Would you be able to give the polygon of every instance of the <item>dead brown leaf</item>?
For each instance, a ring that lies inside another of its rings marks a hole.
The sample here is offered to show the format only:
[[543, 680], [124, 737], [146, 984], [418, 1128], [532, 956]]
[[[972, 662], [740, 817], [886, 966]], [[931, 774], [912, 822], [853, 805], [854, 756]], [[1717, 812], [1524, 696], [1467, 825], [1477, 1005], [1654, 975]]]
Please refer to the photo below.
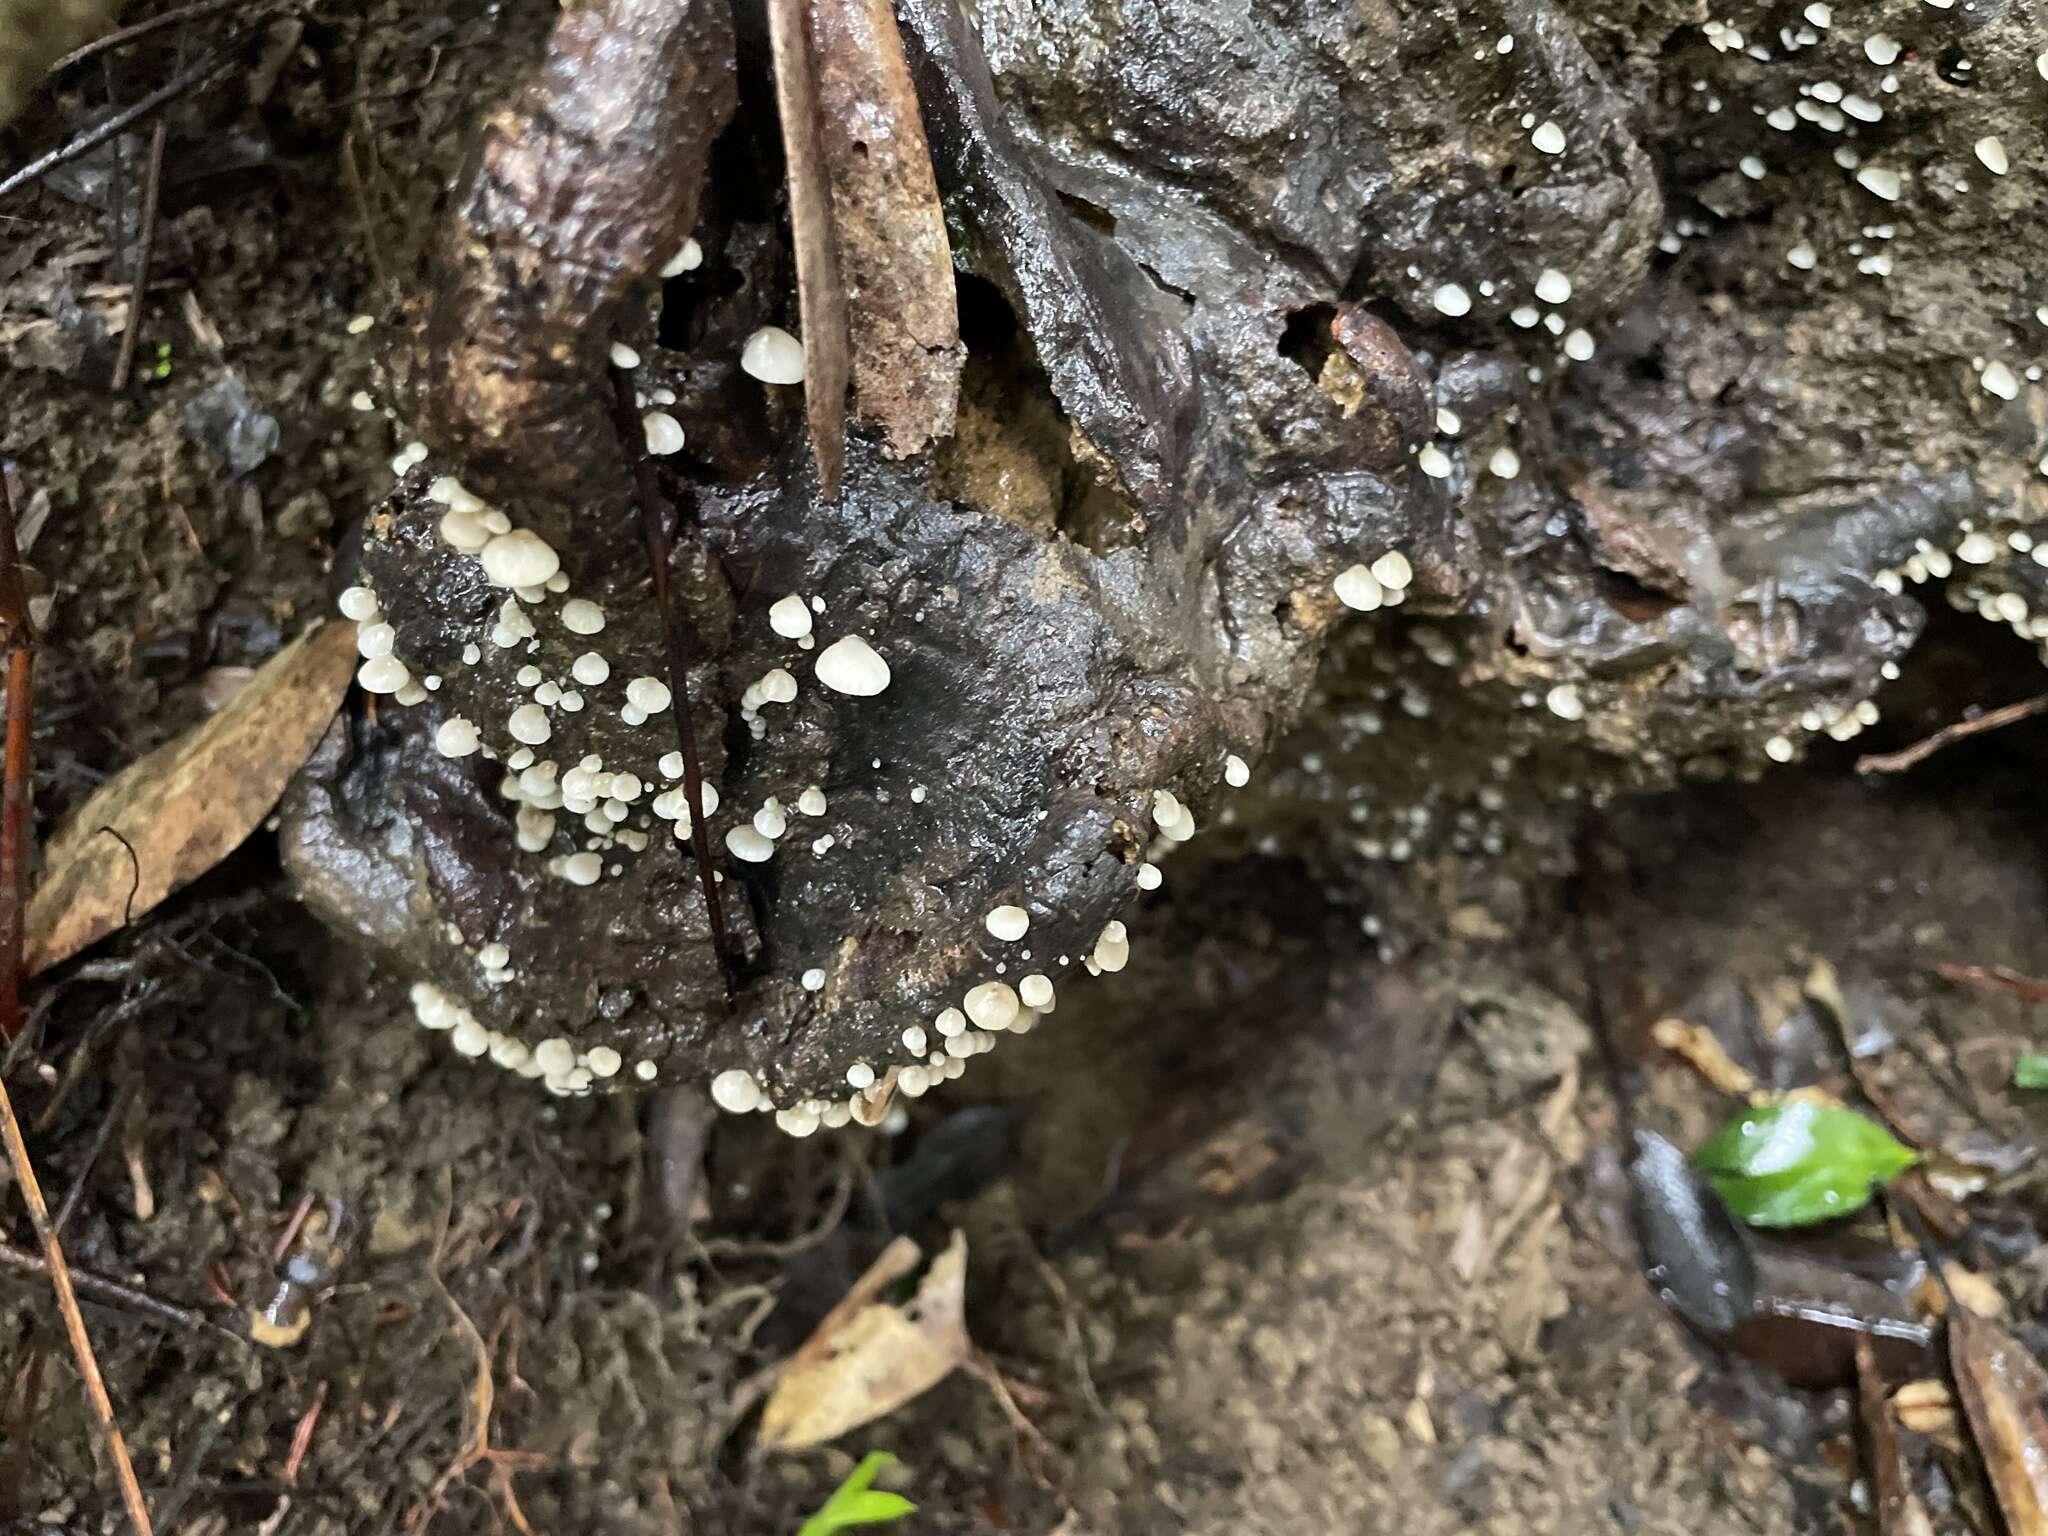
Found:
[[902, 459], [953, 431], [964, 351], [961, 345], [950, 247], [927, 142], [895, 15], [887, 0], [808, 0], [819, 115], [819, 141], [829, 180], [838, 262], [846, 290], [855, 404], [858, 416], [880, 428], [886, 453]]
[[217, 864], [261, 823], [321, 736], [342, 700], [355, 666], [355, 625], [336, 621], [310, 630], [278, 653], [213, 716], [178, 739], [130, 765], [103, 786], [55, 836], [48, 848], [44, 878], [30, 902], [26, 926], [24, 971], [33, 975], [117, 930]]
[[790, 1358], [763, 1412], [758, 1438], [769, 1449], [798, 1450], [817, 1445], [889, 1413], [932, 1387], [969, 1359], [972, 1349], [964, 1321], [965, 1238], [958, 1231], [931, 1266], [911, 1299], [900, 1307], [874, 1301], [884, 1287], [915, 1269], [921, 1250], [906, 1237], [892, 1242]]
[[1951, 1372], [2009, 1536], [2048, 1536], [2048, 1420], [2041, 1403], [2048, 1390], [2048, 1375], [2021, 1344], [2000, 1325], [1958, 1306], [1949, 1310], [1948, 1337]]
[[792, 236], [795, 251], [805, 368], [806, 415], [824, 499], [836, 500], [843, 465], [845, 405], [849, 372], [849, 326], [844, 279], [838, 261], [828, 169], [820, 143], [817, 84], [804, 0], [767, 0], [768, 28], [789, 183]]

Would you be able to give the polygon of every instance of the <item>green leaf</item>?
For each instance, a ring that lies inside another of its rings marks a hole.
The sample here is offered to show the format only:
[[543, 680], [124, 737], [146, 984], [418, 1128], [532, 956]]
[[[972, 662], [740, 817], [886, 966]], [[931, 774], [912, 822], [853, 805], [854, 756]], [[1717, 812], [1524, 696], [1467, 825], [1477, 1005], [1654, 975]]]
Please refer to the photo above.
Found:
[[800, 1529], [799, 1536], [828, 1536], [853, 1526], [878, 1524], [898, 1519], [915, 1511], [916, 1506], [904, 1497], [893, 1493], [872, 1490], [869, 1486], [878, 1472], [897, 1461], [892, 1454], [878, 1451], [869, 1453]]
[[2022, 1089], [2048, 1089], [2048, 1056], [2038, 1055], [2023, 1055], [2016, 1062], [2013, 1077], [2013, 1086]]
[[1698, 1149], [1693, 1160], [1737, 1219], [1751, 1225], [1776, 1228], [1809, 1225], [1847, 1215], [1868, 1203], [1874, 1187], [1910, 1167], [1919, 1157], [1871, 1119], [1848, 1109], [1804, 1100], [1796, 1100], [1740, 1113]]

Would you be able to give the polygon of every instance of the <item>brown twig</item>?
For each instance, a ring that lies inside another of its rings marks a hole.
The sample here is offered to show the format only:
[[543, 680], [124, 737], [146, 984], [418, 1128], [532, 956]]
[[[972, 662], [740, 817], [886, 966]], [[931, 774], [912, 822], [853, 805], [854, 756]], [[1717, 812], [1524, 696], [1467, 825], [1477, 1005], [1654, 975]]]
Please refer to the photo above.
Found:
[[616, 420], [622, 447], [630, 461], [660, 621], [666, 638], [671, 706], [684, 764], [684, 783], [692, 824], [691, 844], [715, 951], [730, 989], [733, 970], [711, 854], [711, 823], [705, 811], [702, 770], [696, 739], [689, 683], [689, 659], [685, 631], [675, 622], [669, 588], [670, 539], [663, 512], [666, 505], [657, 488], [649, 459], [641, 448], [642, 434], [631, 381], [624, 369], [613, 369]]
[[167, 136], [167, 123], [160, 116], [153, 127], [144, 191], [127, 323], [122, 336], [111, 381], [111, 390], [117, 394], [125, 390], [131, 376], [148, 285], [159, 212], [161, 187]]
[[2004, 992], [2031, 1002], [2048, 1002], [2048, 982], [2003, 967], [1943, 961], [1935, 966], [1937, 973], [1947, 980], [1963, 985]]
[[82, 155], [196, 87], [208, 85], [228, 71], [229, 64], [212, 54], [150, 93], [65, 144], [50, 151], [0, 181], [0, 197], [38, 180], [50, 171]]
[[[20, 1031], [23, 925], [27, 896], [27, 817], [30, 794], [33, 662], [36, 639], [26, 600], [11, 496], [0, 472], [0, 619], [8, 648], [4, 787], [0, 787], [0, 1036], [10, 1040]], [[104, 1446], [114, 1465], [121, 1494], [137, 1536], [150, 1536], [151, 1523], [79, 1306], [76, 1292], [4, 1078], [0, 1078], [0, 1136], [47, 1264], [49, 1278]]]
[[1867, 754], [1857, 759], [1856, 770], [1860, 773], [1892, 773], [1904, 771], [1958, 741], [1974, 735], [2002, 728], [2048, 710], [2048, 694], [2043, 694], [1958, 721], [1903, 749], [1891, 753]]
[[121, 1493], [131, 1524], [139, 1536], [149, 1536], [153, 1528], [80, 1311], [77, 1294], [22, 1135], [20, 1124], [4, 1082], [0, 1080], [0, 1130], [17, 1183], [44, 1252], [51, 1284], [105, 1449], [113, 1463]]

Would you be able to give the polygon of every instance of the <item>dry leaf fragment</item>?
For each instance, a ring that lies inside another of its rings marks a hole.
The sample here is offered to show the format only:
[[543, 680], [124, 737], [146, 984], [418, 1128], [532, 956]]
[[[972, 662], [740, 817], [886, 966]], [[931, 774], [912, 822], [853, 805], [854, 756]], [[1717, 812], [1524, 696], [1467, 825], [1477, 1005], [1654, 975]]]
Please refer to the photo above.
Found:
[[2048, 1415], [2041, 1402], [2048, 1391], [2048, 1376], [2027, 1350], [2001, 1326], [1961, 1308], [1950, 1308], [1948, 1330], [1951, 1372], [2009, 1536], [2048, 1536]]
[[789, 184], [790, 211], [805, 362], [804, 383], [806, 414], [824, 500], [837, 498], [844, 453], [844, 418], [849, 369], [849, 327], [843, 274], [839, 267], [828, 170], [820, 144], [817, 88], [804, 0], [767, 0], [768, 29]]
[[791, 1357], [764, 1410], [758, 1438], [770, 1449], [797, 1450], [820, 1444], [889, 1413], [923, 1393], [969, 1359], [972, 1349], [964, 1321], [965, 1238], [957, 1230], [917, 1287], [916, 1294], [900, 1307], [873, 1300], [885, 1286], [913, 1270], [921, 1252], [907, 1237], [892, 1242]]
[[345, 694], [356, 661], [354, 624], [339, 621], [311, 629], [273, 657], [218, 712], [180, 738], [130, 765], [101, 787], [56, 835], [48, 849], [45, 874], [28, 907], [24, 970], [33, 975], [114, 932], [217, 864], [259, 825], [324, 732]]
[[836, 252], [847, 298], [853, 388], [858, 416], [880, 428], [886, 453], [904, 458], [953, 431], [963, 361], [951, 253], [927, 140], [898, 25], [888, 0], [808, 0], [819, 116], [819, 141], [829, 181]]

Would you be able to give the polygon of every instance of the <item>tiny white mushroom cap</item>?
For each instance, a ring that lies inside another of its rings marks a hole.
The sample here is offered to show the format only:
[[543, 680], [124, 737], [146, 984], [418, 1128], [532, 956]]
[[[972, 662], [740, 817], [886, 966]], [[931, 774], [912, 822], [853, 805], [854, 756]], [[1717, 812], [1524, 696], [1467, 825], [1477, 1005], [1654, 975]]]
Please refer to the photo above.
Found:
[[1566, 137], [1562, 129], [1553, 121], [1546, 120], [1538, 125], [1531, 135], [1531, 144], [1542, 153], [1554, 155], [1563, 153], [1566, 147]]
[[828, 808], [827, 798], [819, 786], [814, 785], [805, 789], [799, 796], [797, 802], [797, 810], [805, 816], [816, 817], [824, 815]]
[[1977, 157], [1984, 166], [1995, 175], [2004, 176], [2010, 170], [2010, 159], [2002, 142], [1997, 136], [1986, 136], [1976, 141], [1973, 147]]
[[525, 529], [515, 529], [510, 532], [496, 535], [483, 547], [480, 556], [486, 578], [494, 585], [507, 588], [542, 586], [560, 570], [560, 561], [556, 551], [537, 534]]
[[743, 371], [764, 383], [790, 385], [801, 383], [805, 376], [805, 357], [802, 343], [785, 329], [771, 326], [758, 329], [750, 335], [743, 347], [741, 365]]
[[721, 1108], [731, 1113], [748, 1113], [754, 1111], [760, 1103], [760, 1090], [752, 1074], [748, 1070], [735, 1068], [720, 1072], [712, 1079], [710, 1090], [715, 1103]]
[[411, 674], [404, 664], [394, 656], [386, 655], [367, 659], [358, 670], [357, 681], [367, 692], [382, 694], [396, 694], [411, 681]]
[[1013, 905], [1000, 905], [987, 912], [984, 920], [986, 928], [996, 939], [1011, 942], [1022, 939], [1028, 930], [1030, 922], [1029, 914], [1024, 908]]
[[360, 655], [367, 659], [391, 654], [395, 646], [395, 629], [387, 622], [377, 621], [360, 625], [357, 635], [357, 648]]
[[1432, 296], [1432, 303], [1439, 312], [1452, 317], [1459, 317], [1468, 313], [1472, 307], [1470, 295], [1464, 287], [1456, 283], [1445, 283], [1435, 289]]
[[808, 1137], [818, 1129], [821, 1122], [820, 1111], [806, 1103], [777, 1111], [775, 1115], [775, 1121], [778, 1127], [791, 1136], [799, 1138]]
[[847, 635], [823, 649], [814, 660], [814, 672], [820, 682], [832, 691], [855, 697], [872, 697], [885, 691], [891, 683], [891, 673], [887, 663], [861, 635]]
[[733, 856], [745, 862], [760, 863], [768, 861], [774, 855], [776, 844], [750, 824], [740, 824], [729, 829], [725, 837], [726, 846]]
[[1224, 768], [1224, 777], [1227, 784], [1235, 788], [1242, 788], [1250, 782], [1250, 766], [1239, 756], [1233, 753], [1226, 757]]
[[1577, 721], [1584, 717], [1585, 707], [1575, 687], [1567, 682], [1553, 686], [1544, 697], [1548, 709], [1559, 718], [1569, 721]]
[[601, 632], [605, 626], [605, 615], [599, 605], [586, 599], [573, 598], [563, 604], [560, 615], [563, 625], [573, 633], [581, 635], [591, 635]]
[[376, 619], [380, 610], [378, 601], [370, 588], [358, 584], [343, 590], [338, 599], [338, 606], [345, 617], [361, 622]]
[[1027, 1008], [1040, 1012], [1051, 1011], [1055, 1005], [1055, 990], [1050, 978], [1041, 973], [1032, 973], [1022, 978], [1018, 987], [1020, 1001]]
[[685, 240], [674, 256], [661, 268], [660, 275], [665, 278], [676, 277], [701, 266], [703, 259], [702, 247], [694, 237]]
[[591, 1048], [586, 1058], [589, 1069], [596, 1078], [609, 1078], [617, 1074], [623, 1063], [619, 1052], [610, 1047], [599, 1045]]
[[1512, 447], [1503, 444], [1489, 457], [1488, 466], [1491, 473], [1502, 480], [1513, 480], [1520, 474], [1521, 462], [1518, 454]]
[[855, 1062], [847, 1068], [846, 1079], [849, 1085], [857, 1089], [866, 1089], [874, 1084], [875, 1076], [872, 1066], [865, 1062]]
[[572, 665], [572, 676], [577, 683], [593, 687], [601, 684], [607, 680], [610, 674], [610, 667], [607, 659], [595, 652], [586, 652], [576, 657]]
[[1374, 561], [1371, 567], [1371, 573], [1383, 588], [1396, 591], [1405, 589], [1413, 580], [1412, 565], [1404, 554], [1397, 550], [1390, 550]]
[[539, 705], [529, 703], [513, 710], [507, 720], [507, 729], [515, 740], [530, 746], [544, 744], [551, 737], [551, 725], [545, 712]]
[[624, 370], [629, 370], [639, 367], [641, 360], [639, 353], [624, 342], [613, 342], [609, 348], [608, 357], [612, 367]]
[[671, 695], [667, 684], [652, 676], [641, 676], [633, 679], [627, 684], [626, 695], [629, 705], [648, 714], [658, 713], [667, 708], [671, 701]]
[[674, 416], [662, 411], [649, 411], [642, 416], [642, 423], [647, 452], [656, 456], [668, 456], [680, 451], [685, 443], [684, 430]]
[[776, 601], [769, 610], [769, 624], [774, 633], [785, 638], [796, 639], [810, 634], [813, 627], [812, 612], [799, 594], [789, 594]]
[[560, 868], [563, 877], [573, 885], [586, 886], [595, 884], [602, 874], [602, 861], [597, 853], [591, 852], [582, 852], [567, 856], [562, 860]]
[[1007, 1029], [1017, 1016], [1020, 1005], [1016, 991], [1005, 982], [993, 981], [981, 984], [969, 990], [963, 1001], [966, 1016], [980, 1028], [999, 1031]]
[[1380, 584], [1364, 564], [1354, 564], [1339, 574], [1333, 582], [1333, 591], [1347, 608], [1362, 612], [1374, 611], [1383, 605], [1384, 593]]
[[436, 731], [435, 746], [442, 755], [452, 758], [464, 757], [475, 753], [481, 745], [480, 736], [474, 724], [464, 717], [458, 716], [442, 722]]
[[1545, 268], [1539, 276], [1534, 286], [1535, 295], [1546, 303], [1554, 305], [1565, 303], [1571, 298], [1573, 291], [1569, 276], [1554, 268]]
[[1113, 922], [1105, 927], [1090, 957], [1093, 964], [1103, 972], [1119, 972], [1127, 966], [1129, 955], [1128, 937], [1121, 922]]
[[1985, 367], [1980, 377], [1980, 382], [1985, 391], [2001, 399], [2010, 400], [2016, 398], [2020, 388], [2020, 381], [2011, 368], [2001, 360], [1994, 360]]

